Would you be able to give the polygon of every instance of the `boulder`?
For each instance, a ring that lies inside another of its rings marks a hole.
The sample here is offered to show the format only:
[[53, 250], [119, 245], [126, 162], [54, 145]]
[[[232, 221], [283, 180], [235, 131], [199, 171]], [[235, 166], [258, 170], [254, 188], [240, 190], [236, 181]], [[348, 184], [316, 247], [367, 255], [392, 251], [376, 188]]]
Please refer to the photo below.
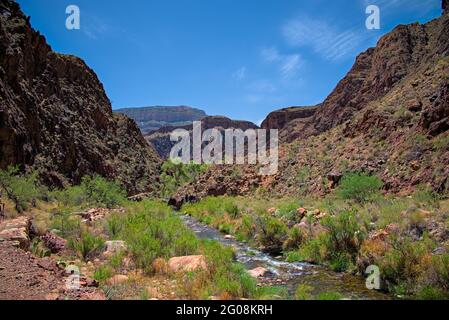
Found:
[[107, 283], [112, 286], [121, 285], [126, 283], [129, 281], [129, 277], [125, 275], [116, 275], [108, 279]]
[[30, 238], [29, 234], [31, 226], [31, 218], [24, 216], [18, 218], [4, 221], [0, 223], [0, 240], [4, 241], [13, 242], [17, 242], [22, 249], [28, 249], [30, 244]]
[[47, 232], [46, 234], [41, 237], [41, 239], [47, 248], [54, 254], [59, 253], [65, 249], [66, 249], [67, 245], [67, 240], [56, 235], [50, 232]]
[[268, 272], [267, 268], [259, 267], [248, 271], [251, 277], [256, 278], [264, 277]]
[[207, 268], [206, 258], [202, 255], [192, 255], [194, 256], [189, 256], [175, 257], [170, 259], [168, 263], [169, 269], [170, 271], [175, 273], [182, 272], [190, 272], [202, 270], [206, 270]]

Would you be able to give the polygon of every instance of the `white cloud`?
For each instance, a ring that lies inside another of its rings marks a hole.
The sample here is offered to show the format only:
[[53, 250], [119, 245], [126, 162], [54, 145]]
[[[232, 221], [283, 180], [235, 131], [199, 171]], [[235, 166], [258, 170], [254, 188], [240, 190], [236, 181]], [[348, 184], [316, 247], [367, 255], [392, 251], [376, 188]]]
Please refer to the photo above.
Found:
[[268, 48], [263, 48], [260, 53], [263, 60], [269, 63], [277, 63], [279, 66], [279, 71], [284, 78], [290, 78], [295, 75], [296, 75], [298, 71], [304, 62], [300, 54], [282, 54], [274, 47], [270, 47]]
[[247, 68], [243, 66], [234, 72], [232, 76], [235, 80], [240, 81], [246, 78], [247, 72]]
[[303, 62], [301, 57], [298, 53], [293, 55], [289, 55], [285, 57], [283, 62], [281, 66], [281, 73], [284, 78], [289, 78], [295, 75], [301, 66]]
[[340, 30], [337, 26], [331, 25], [324, 21], [315, 20], [305, 17], [288, 21], [282, 28], [282, 33], [288, 44], [294, 47], [311, 47], [316, 53], [321, 55], [325, 59], [333, 61], [338, 60], [347, 56], [356, 51], [363, 39], [362, 33], [351, 30]]

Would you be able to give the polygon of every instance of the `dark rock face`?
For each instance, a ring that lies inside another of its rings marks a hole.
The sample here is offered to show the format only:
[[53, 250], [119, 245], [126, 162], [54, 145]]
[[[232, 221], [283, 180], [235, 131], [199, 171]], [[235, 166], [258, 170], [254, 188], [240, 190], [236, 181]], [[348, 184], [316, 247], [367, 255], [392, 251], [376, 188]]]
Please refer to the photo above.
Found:
[[[179, 129], [183, 129], [191, 132], [193, 129], [192, 125], [188, 125], [186, 126], [169, 126], [163, 127], [158, 130], [149, 133], [146, 137], [147, 141], [154, 147], [160, 156], [164, 159], [168, 159], [172, 148], [176, 144], [170, 140], [170, 135], [174, 130]], [[209, 116], [201, 119], [201, 123], [202, 131], [215, 128], [221, 131], [228, 129], [240, 129], [244, 131], [248, 129], [256, 129], [259, 127], [252, 123], [247, 121], [243, 121], [233, 120], [226, 117], [218, 116]]]
[[449, 10], [449, 0], [443, 0], [442, 3], [442, 8], [444, 13], [447, 13]]
[[72, 56], [55, 53], [39, 33], [32, 29], [28, 19], [20, 10], [19, 5], [11, 1], [1, 1], [0, 8], [0, 169], [17, 163], [24, 169], [30, 167], [40, 170], [45, 182], [52, 185], [61, 186], [66, 183], [78, 183], [83, 175], [96, 173], [109, 178], [118, 179], [132, 194], [149, 190], [154, 182], [154, 177], [160, 160], [152, 148], [148, 146], [135, 123], [124, 115], [113, 115], [110, 102], [96, 74], [80, 59]]
[[283, 109], [270, 113], [266, 119], [262, 123], [261, 127], [264, 129], [282, 129], [290, 122], [296, 119], [304, 119], [312, 117], [316, 112], [319, 107], [294, 107]]
[[141, 130], [145, 134], [154, 131], [166, 126], [183, 126], [191, 124], [191, 122], [199, 120], [207, 116], [203, 110], [186, 106], [158, 106], [156, 107], [128, 108], [115, 110], [115, 112], [124, 114], [136, 121]]

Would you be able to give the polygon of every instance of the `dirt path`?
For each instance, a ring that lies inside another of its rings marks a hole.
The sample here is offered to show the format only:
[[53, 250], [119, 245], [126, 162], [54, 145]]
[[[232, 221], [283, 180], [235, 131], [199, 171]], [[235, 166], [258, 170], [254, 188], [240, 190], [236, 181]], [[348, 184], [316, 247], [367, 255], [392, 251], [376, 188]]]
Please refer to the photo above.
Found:
[[61, 300], [65, 299], [78, 300], [104, 300], [105, 296], [99, 289], [90, 287], [83, 287], [75, 291], [71, 290], [67, 290], [65, 285], [66, 277], [63, 270], [58, 267], [54, 261], [48, 258], [44, 259], [37, 258], [29, 253], [15, 247], [9, 242], [0, 243], [0, 300]]

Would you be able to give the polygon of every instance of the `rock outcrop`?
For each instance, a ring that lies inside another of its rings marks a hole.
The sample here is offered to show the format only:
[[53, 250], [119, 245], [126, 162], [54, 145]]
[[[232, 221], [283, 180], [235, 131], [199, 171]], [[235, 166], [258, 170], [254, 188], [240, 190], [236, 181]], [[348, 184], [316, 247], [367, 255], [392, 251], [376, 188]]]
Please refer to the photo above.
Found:
[[447, 13], [449, 10], [449, 0], [443, 0], [442, 3], [442, 8], [444, 13]]
[[127, 108], [115, 110], [116, 113], [122, 113], [136, 121], [141, 130], [145, 134], [167, 126], [183, 126], [191, 124], [194, 121], [200, 120], [208, 115], [202, 110], [186, 106], [155, 106], [153, 107]]
[[85, 174], [98, 174], [105, 177], [118, 180], [132, 194], [150, 190], [154, 184], [160, 160], [156, 153], [145, 141], [134, 121], [122, 115], [113, 115], [110, 102], [96, 74], [79, 58], [54, 52], [46, 42], [45, 38], [32, 28], [28, 18], [21, 11], [18, 4], [12, 1], [1, 1], [0, 6], [0, 168], [4, 169], [9, 165], [19, 165], [23, 169], [32, 168], [40, 170], [42, 180], [47, 184], [60, 187], [68, 183], [78, 183]]
[[312, 107], [292, 107], [279, 110], [273, 112], [269, 114], [265, 120], [261, 123], [261, 128], [266, 129], [282, 129], [290, 122], [297, 119], [307, 119], [311, 117], [317, 112], [318, 106]]

